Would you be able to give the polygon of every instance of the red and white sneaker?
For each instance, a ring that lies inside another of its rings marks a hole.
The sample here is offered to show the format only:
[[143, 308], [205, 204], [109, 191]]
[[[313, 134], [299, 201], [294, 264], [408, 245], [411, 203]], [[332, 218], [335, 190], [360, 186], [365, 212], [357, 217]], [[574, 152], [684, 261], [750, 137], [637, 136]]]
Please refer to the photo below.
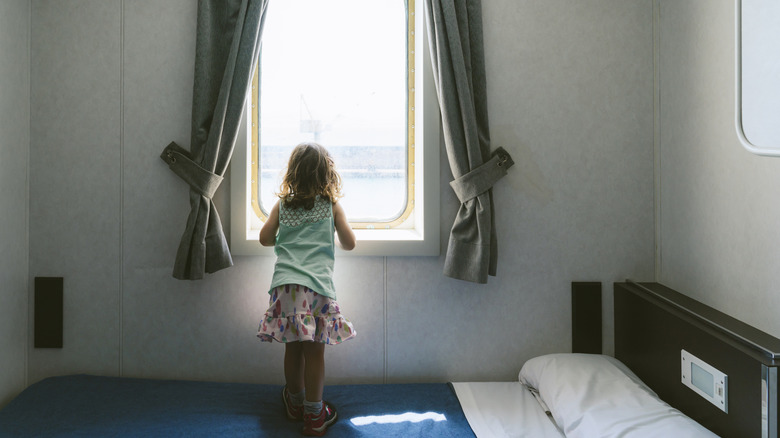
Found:
[[285, 386], [282, 393], [282, 397], [285, 408], [286, 414], [290, 420], [299, 421], [303, 419], [303, 412], [304, 410], [303, 405], [295, 406], [292, 402], [289, 392]]
[[310, 436], [323, 436], [326, 432], [328, 427], [337, 421], [337, 411], [330, 403], [323, 401], [322, 409], [319, 415], [304, 413], [303, 417], [304, 421], [303, 435]]

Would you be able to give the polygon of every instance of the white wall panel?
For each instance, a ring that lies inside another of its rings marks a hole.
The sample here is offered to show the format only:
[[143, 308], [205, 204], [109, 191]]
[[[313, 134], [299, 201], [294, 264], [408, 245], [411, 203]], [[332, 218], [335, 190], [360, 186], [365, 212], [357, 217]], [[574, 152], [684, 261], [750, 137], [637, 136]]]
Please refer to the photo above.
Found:
[[29, 146], [29, 3], [24, 0], [14, 0], [0, 2], [0, 203], [2, 210], [0, 217], [0, 371], [0, 408], [4, 405], [24, 387], [27, 344], [27, 289], [28, 255], [27, 227], [28, 209], [27, 197]]
[[[652, 2], [599, 1], [575, 2], [563, 1], [483, 2], [492, 145], [506, 147], [517, 163], [494, 188], [499, 251], [498, 274], [485, 285], [471, 285], [440, 277], [443, 260], [389, 258], [388, 323], [402, 329], [388, 338], [389, 375], [392, 379], [449, 380], [514, 379], [523, 361], [538, 354], [567, 351], [571, 349], [571, 281], [603, 281], [605, 352], [612, 352], [611, 290], [613, 280], [653, 279], [653, 59]], [[442, 172], [442, 220], [445, 239], [454, 218], [458, 202], [446, 185], [452, 177], [447, 169]]]
[[121, 19], [119, 3], [99, 0], [80, 0], [58, 1], [34, 0], [32, 4], [31, 39], [30, 224], [30, 276], [64, 276], [64, 349], [31, 351], [29, 370], [31, 383], [51, 374], [78, 373], [117, 374], [119, 361], [120, 217], [120, 180], [122, 171], [120, 149], [120, 33]]
[[[180, 282], [171, 277], [173, 261], [189, 210], [188, 187], [159, 159], [159, 153], [170, 140], [189, 148], [189, 144], [194, 55], [196, 4], [189, 1], [168, 2], [160, 7], [156, 1], [124, 3], [124, 139], [125, 169], [124, 192], [123, 373], [136, 376], [252, 381], [271, 383], [282, 380], [283, 346], [261, 343], [256, 337], [257, 326], [268, 304], [268, 289], [275, 259], [269, 257], [235, 257], [236, 266], [196, 282]], [[383, 261], [380, 257], [351, 260], [338, 258], [335, 278], [342, 308], [359, 329], [359, 338], [328, 350], [329, 382], [362, 379], [381, 381], [383, 361], [381, 305], [383, 290], [375, 286], [383, 276]], [[229, 216], [222, 211], [223, 224], [229, 223]], [[228, 178], [218, 192], [225, 193]]]
[[[629, 277], [647, 279], [653, 272], [652, 1], [597, 0], [592, 2], [503, 0], [483, 3], [491, 126], [494, 146], [505, 146], [517, 164], [495, 189], [500, 258], [499, 275], [483, 287], [442, 277], [443, 256], [422, 258], [338, 257], [335, 281], [342, 310], [355, 324], [358, 338], [326, 350], [328, 383], [428, 380], [513, 379], [523, 360], [535, 354], [570, 349], [570, 281], [603, 280], [605, 296], [611, 296], [611, 281]], [[194, 282], [173, 280], [170, 273], [188, 211], [188, 188], [158, 157], [163, 147], [172, 140], [189, 149], [196, 6], [191, 1], [33, 1], [33, 116], [31, 252], [33, 275], [64, 275], [66, 288], [66, 347], [60, 352], [34, 352], [29, 369], [35, 377], [79, 371], [133, 376], [281, 383], [283, 346], [260, 343], [254, 336], [266, 304], [273, 259], [268, 257], [235, 257], [236, 266]], [[442, 155], [442, 236], [447, 237], [457, 206], [448, 183], [451, 176]], [[225, 180], [216, 199], [224, 224], [228, 224]]]
[[776, 336], [780, 336], [780, 321], [777, 317], [780, 299], [777, 286], [780, 279], [780, 159], [753, 155], [740, 146], [734, 124], [735, 3], [694, 0], [683, 2], [660, 0], [660, 29], [661, 234], [661, 252], [660, 281], [703, 302]]

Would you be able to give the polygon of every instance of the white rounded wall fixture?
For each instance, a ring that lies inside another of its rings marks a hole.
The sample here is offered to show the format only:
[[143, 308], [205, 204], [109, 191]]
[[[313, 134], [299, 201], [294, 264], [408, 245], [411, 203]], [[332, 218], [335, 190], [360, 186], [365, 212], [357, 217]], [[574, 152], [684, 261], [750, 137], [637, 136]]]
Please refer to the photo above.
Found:
[[[738, 139], [746, 150], [758, 155], [780, 157], [780, 73], [780, 25], [780, 3], [775, 0], [752, 0], [745, 2], [737, 0], [735, 4], [735, 126]], [[750, 8], [745, 11], [744, 6]]]

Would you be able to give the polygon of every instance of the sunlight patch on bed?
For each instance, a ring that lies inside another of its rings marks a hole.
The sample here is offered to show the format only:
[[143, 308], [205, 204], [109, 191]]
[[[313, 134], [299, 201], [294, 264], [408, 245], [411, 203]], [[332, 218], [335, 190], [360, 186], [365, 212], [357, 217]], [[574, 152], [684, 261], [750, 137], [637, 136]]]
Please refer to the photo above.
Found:
[[435, 422], [446, 421], [446, 418], [443, 414], [434, 412], [419, 413], [411, 412], [405, 412], [407, 413], [391, 415], [365, 416], [352, 418], [350, 422], [357, 426], [363, 426], [376, 423], [377, 424], [392, 424], [405, 422], [418, 423], [427, 420], [432, 420]]

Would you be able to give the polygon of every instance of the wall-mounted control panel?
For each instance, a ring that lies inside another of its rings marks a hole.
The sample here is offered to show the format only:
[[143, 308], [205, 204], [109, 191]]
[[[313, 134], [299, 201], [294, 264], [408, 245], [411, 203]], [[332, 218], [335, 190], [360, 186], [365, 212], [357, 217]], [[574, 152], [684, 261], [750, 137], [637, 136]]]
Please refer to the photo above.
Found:
[[728, 413], [728, 376], [690, 353], [683, 349], [681, 352], [681, 382], [690, 388], [699, 395], [720, 409], [724, 412]]

